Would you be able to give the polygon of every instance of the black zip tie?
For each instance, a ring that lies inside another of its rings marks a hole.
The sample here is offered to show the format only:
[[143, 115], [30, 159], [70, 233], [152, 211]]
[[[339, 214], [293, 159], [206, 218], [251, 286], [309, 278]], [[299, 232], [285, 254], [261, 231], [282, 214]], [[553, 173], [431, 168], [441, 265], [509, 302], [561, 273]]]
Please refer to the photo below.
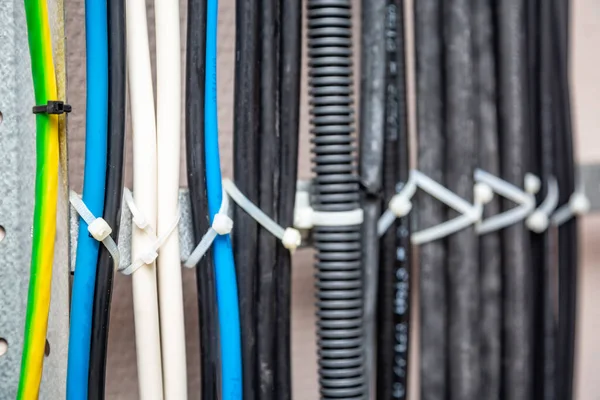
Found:
[[53, 101], [51, 100], [47, 102], [47, 105], [37, 105], [33, 107], [33, 114], [51, 114], [60, 115], [64, 113], [69, 113], [73, 110], [70, 104], [66, 104], [62, 101]]

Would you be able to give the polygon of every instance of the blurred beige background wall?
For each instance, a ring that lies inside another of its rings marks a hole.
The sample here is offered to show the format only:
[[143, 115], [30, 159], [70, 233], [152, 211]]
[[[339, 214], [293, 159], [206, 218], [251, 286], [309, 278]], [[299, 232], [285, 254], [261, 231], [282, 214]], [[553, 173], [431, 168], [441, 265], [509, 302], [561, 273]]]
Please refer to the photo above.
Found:
[[[596, 0], [573, 0], [574, 9], [573, 34], [573, 65], [574, 109], [577, 137], [577, 149], [580, 163], [600, 162], [600, 136], [596, 133], [600, 123], [600, 69], [595, 62], [600, 60], [597, 50], [600, 40], [600, 2]], [[600, 367], [600, 290], [594, 290], [600, 286], [600, 214], [584, 218], [581, 229], [582, 235], [583, 266], [581, 276], [577, 388], [579, 400], [600, 400], [600, 380], [596, 378]], [[312, 254], [307, 250], [298, 252], [294, 259], [293, 280], [292, 350], [294, 395], [296, 399], [318, 399], [314, 326]], [[85, 133], [85, 37], [83, 0], [66, 0], [65, 5], [67, 16], [67, 62], [69, 82], [68, 97], [75, 110], [69, 117], [70, 187], [81, 191]], [[137, 382], [132, 299], [130, 278], [117, 274], [115, 279], [109, 349], [107, 392], [107, 399], [137, 399]], [[235, 39], [235, 0], [221, 0], [219, 12], [219, 52], [218, 56], [219, 114], [223, 170], [226, 176], [231, 176], [232, 131], [233, 123], [233, 78]], [[195, 282], [194, 272], [184, 269], [184, 290], [186, 313], [186, 332], [188, 355], [189, 393], [191, 399], [198, 398], [199, 376], [199, 352]], [[307, 109], [304, 100], [302, 112], [300, 163], [301, 178], [309, 178]], [[128, 140], [126, 185], [131, 187], [131, 141]], [[181, 0], [182, 42], [185, 43], [186, 1]], [[154, 43], [153, 6], [149, 1], [148, 12], [151, 43]], [[185, 186], [185, 166], [182, 158], [180, 183]], [[303, 76], [303, 87], [306, 88], [306, 76]], [[359, 2], [355, 0], [357, 14]]]

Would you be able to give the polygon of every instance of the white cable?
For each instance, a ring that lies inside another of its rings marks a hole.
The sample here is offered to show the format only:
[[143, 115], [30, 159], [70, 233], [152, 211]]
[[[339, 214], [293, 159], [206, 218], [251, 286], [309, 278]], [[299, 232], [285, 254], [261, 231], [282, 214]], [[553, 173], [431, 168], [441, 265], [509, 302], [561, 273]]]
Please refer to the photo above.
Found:
[[299, 231], [291, 227], [283, 228], [274, 221], [255, 205], [247, 199], [245, 195], [240, 191], [232, 181], [228, 179], [223, 179], [223, 188], [225, 191], [237, 205], [245, 211], [261, 225], [282, 242], [283, 246], [293, 252], [301, 243], [301, 235]]
[[88, 226], [88, 230], [93, 237], [104, 245], [111, 255], [114, 265], [118, 268], [120, 261], [120, 254], [116, 243], [110, 235], [112, 233], [112, 229], [104, 219], [100, 217], [96, 218], [78, 195], [72, 190], [70, 192], [70, 202], [73, 207]]
[[[127, 54], [129, 92], [133, 131], [133, 180], [136, 203], [151, 226], [156, 226], [157, 198], [156, 130], [153, 88], [151, 70], [145, 0], [126, 0]], [[139, 397], [145, 400], [163, 400], [163, 386], [156, 273], [155, 262], [140, 267], [132, 277]], [[132, 230], [132, 258], [137, 259], [153, 244], [150, 237], [135, 225]]]
[[187, 400], [187, 378], [184, 315], [179, 237], [177, 225], [169, 235], [173, 217], [178, 211], [179, 175], [180, 166], [181, 70], [180, 59], [181, 55], [179, 1], [175, 0], [154, 0], [156, 37], [157, 108], [156, 119], [157, 128], [158, 184], [157, 188], [158, 206], [157, 231], [159, 237], [169, 234], [160, 248], [157, 265], [158, 277], [160, 326], [165, 400]]

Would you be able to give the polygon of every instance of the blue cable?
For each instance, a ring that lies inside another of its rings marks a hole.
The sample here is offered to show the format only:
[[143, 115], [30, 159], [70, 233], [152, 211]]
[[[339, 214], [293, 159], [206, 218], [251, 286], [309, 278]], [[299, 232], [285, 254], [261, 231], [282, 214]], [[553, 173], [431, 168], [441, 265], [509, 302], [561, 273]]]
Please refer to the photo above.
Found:
[[[94, 216], [99, 217], [103, 216], [107, 149], [108, 85], [108, 54], [107, 5], [106, 0], [85, 0], [86, 16], [86, 66], [87, 82], [86, 105], [86, 142], [83, 196], [83, 200]], [[83, 400], [88, 398], [88, 378], [93, 302], [96, 272], [100, 244], [88, 232], [88, 225], [80, 218], [75, 274], [72, 293], [67, 378], [67, 400]]]
[[[242, 394], [241, 333], [240, 328], [236, 274], [232, 249], [229, 235], [217, 236], [213, 244], [214, 263], [216, 274], [216, 285], [221, 349], [222, 395], [222, 400], [241, 400]], [[222, 199], [222, 189], [218, 137], [217, 88], [217, 36], [218, 14], [218, 0], [208, 0], [207, 9], [206, 78], [205, 103], [205, 148], [207, 192], [209, 211], [212, 220], [220, 208]]]

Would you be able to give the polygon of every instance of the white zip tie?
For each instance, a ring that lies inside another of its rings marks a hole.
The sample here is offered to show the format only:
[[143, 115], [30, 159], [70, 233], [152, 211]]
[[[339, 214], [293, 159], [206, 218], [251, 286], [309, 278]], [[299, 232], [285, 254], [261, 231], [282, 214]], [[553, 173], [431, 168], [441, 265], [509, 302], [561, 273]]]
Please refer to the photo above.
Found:
[[475, 169], [475, 181], [479, 183], [484, 183], [491, 187], [494, 192], [518, 204], [518, 206], [502, 213], [487, 218], [476, 225], [476, 230], [479, 235], [485, 234], [500, 230], [523, 220], [527, 218], [534, 210], [536, 205], [534, 195], [538, 192], [540, 186], [539, 179], [531, 174], [526, 174], [525, 181], [526, 192], [515, 186], [487, 172], [480, 169]]
[[546, 197], [536, 210], [531, 213], [526, 220], [527, 227], [532, 231], [536, 233], [541, 233], [548, 229], [551, 215], [555, 210], [558, 204], [559, 198], [559, 189], [557, 179], [553, 176], [548, 177], [548, 185]]
[[420, 245], [446, 237], [480, 221], [483, 209], [483, 204], [490, 201], [492, 196], [491, 189], [486, 185], [478, 184], [474, 185], [474, 204], [470, 203], [427, 176], [417, 170], [411, 170], [409, 179], [399, 193], [390, 200], [388, 208], [378, 222], [378, 233], [381, 237], [392, 224], [396, 218], [408, 215], [412, 208], [411, 199], [419, 188], [455, 210], [461, 214], [457, 217], [433, 227], [424, 229], [411, 235], [411, 242], [416, 245]]
[[580, 216], [588, 213], [591, 207], [590, 201], [583, 191], [582, 189], [573, 193], [570, 197], [569, 202], [558, 208], [551, 218], [553, 225], [558, 226], [562, 225], [574, 216]]
[[212, 224], [188, 258], [184, 263], [184, 266], [188, 268], [192, 268], [196, 266], [211, 246], [215, 239], [219, 235], [225, 235], [230, 233], [233, 227], [233, 221], [229, 216], [229, 198], [226, 192], [223, 190], [222, 202], [218, 213], [214, 216]]
[[136, 205], [131, 192], [128, 188], [124, 188], [124, 199], [133, 216], [133, 221], [135, 225], [153, 239], [154, 242], [148, 250], [142, 254], [140, 258], [136, 259], [133, 263], [126, 267], [119, 267], [117, 270], [125, 275], [131, 275], [141, 267], [144, 265], [150, 264], [155, 261], [158, 256], [158, 250], [166, 241], [178, 226], [180, 218], [180, 212], [178, 211], [173, 223], [165, 233], [165, 234], [157, 238], [154, 228], [149, 224], [147, 222], [146, 218]]
[[112, 229], [104, 219], [100, 217], [95, 217], [79, 196], [72, 190], [70, 190], [69, 199], [73, 207], [88, 226], [88, 230], [92, 237], [103, 244], [109, 252], [113, 259], [114, 265], [118, 267], [120, 262], [120, 254], [116, 243], [110, 235], [112, 233]]
[[291, 227], [285, 228], [280, 226], [249, 200], [246, 197], [236, 186], [230, 179], [223, 179], [223, 188], [235, 203], [253, 218], [262, 226], [281, 241], [284, 247], [292, 252], [301, 245], [301, 233], [296, 229]]

